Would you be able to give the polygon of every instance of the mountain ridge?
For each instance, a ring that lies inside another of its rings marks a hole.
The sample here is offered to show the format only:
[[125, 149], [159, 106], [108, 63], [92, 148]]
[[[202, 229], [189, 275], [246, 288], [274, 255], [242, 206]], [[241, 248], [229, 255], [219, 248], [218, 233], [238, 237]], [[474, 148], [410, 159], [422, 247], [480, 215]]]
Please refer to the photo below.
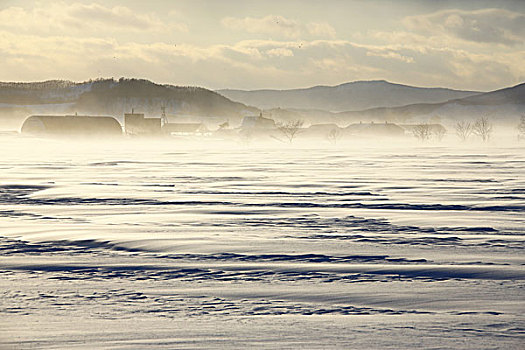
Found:
[[[160, 117], [161, 107], [166, 107], [167, 114], [173, 116], [196, 116], [211, 123], [221, 123], [227, 120], [233, 125], [238, 125], [243, 117], [249, 115], [258, 115], [261, 110], [242, 103], [233, 101], [217, 92], [200, 87], [159, 84], [143, 79], [116, 78], [90, 80], [83, 82], [74, 82], [66, 80], [51, 80], [39, 82], [0, 82], [0, 121], [3, 127], [10, 123], [12, 128], [18, 128], [26, 117], [32, 114], [73, 114], [112, 115], [119, 119], [134, 108], [136, 112], [152, 117]], [[330, 111], [302, 106], [298, 108], [270, 108], [262, 110], [264, 114], [278, 120], [302, 119], [308, 123], [326, 123], [331, 122], [342, 123], [365, 121], [411, 122], [443, 120], [453, 123], [457, 120], [471, 118], [477, 115], [486, 115], [503, 120], [511, 121], [525, 112], [525, 82], [514, 86], [435, 103], [421, 102], [390, 107], [375, 107], [358, 110]], [[420, 88], [399, 84], [390, 83], [385, 80], [375, 80], [344, 83], [336, 86], [344, 91], [346, 86], [363, 86], [364, 83], [374, 87], [381, 86], [400, 88], [405, 91]], [[446, 88], [424, 88], [425, 92], [434, 91], [451, 90]], [[334, 87], [324, 87], [320, 85], [316, 89], [329, 90]]]
[[438, 87], [424, 88], [389, 82], [385, 80], [371, 80], [367, 81], [355, 81], [332, 86], [320, 85], [306, 88], [278, 90], [271, 89], [251, 90], [222, 89], [216, 91], [224, 96], [236, 101], [262, 109], [281, 108], [294, 108], [317, 109], [335, 112], [350, 111], [357, 111], [377, 107], [394, 107], [417, 103], [436, 103], [480, 94], [480, 91], [467, 91]]
[[[319, 123], [336, 123], [342, 125], [358, 122], [424, 123], [443, 123], [449, 127], [454, 126], [457, 121], [462, 120], [471, 121], [480, 116], [486, 116], [493, 120], [510, 126], [515, 124], [520, 117], [525, 114], [525, 82], [516, 85], [487, 92], [479, 93], [461, 98], [450, 99], [445, 101], [431, 103], [420, 102], [397, 106], [379, 106], [359, 110], [333, 111], [309, 108], [269, 108], [264, 110], [266, 114], [276, 119], [286, 120], [301, 119], [310, 124]], [[392, 84], [385, 81], [373, 81], [374, 84]]]

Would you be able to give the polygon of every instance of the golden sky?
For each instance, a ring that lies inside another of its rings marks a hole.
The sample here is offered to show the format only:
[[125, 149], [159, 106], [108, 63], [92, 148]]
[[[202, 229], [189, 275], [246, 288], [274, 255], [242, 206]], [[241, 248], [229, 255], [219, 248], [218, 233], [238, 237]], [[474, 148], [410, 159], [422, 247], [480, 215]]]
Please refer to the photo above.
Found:
[[437, 86], [475, 90], [492, 90], [525, 82], [525, 1], [443, 1], [330, 0], [316, 1], [302, 0], [258, 1], [254, 0], [106, 1], [46, 1], [0, 0], [0, 81], [34, 81], [57, 79], [80, 81], [101, 77], [134, 77], [178, 85], [196, 85], [214, 89], [227, 88], [259, 89], [264, 88], [284, 89], [317, 85], [333, 85], [349, 81], [383, 79], [398, 83], [421, 86]]

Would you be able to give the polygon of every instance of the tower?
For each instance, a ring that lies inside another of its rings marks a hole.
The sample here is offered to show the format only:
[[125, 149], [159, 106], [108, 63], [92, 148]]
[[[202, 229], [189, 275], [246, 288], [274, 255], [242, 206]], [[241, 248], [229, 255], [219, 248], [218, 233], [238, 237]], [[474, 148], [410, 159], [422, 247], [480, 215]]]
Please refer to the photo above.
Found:
[[161, 116], [161, 120], [163, 125], [164, 125], [168, 124], [168, 120], [166, 114], [166, 108], [165, 106], [161, 106], [161, 112], [162, 110]]

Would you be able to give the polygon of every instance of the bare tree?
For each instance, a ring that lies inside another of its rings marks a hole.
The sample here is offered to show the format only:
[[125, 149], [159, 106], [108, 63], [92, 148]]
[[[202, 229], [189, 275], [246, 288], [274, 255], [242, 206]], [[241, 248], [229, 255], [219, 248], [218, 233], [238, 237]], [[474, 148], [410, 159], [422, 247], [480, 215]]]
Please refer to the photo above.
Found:
[[471, 122], [465, 121], [460, 121], [455, 124], [455, 128], [457, 136], [464, 142], [472, 135], [473, 131], [473, 125]]
[[431, 134], [431, 126], [428, 124], [417, 124], [419, 125], [415, 125], [412, 131], [413, 135], [421, 141], [426, 141], [430, 138]]
[[219, 125], [219, 130], [221, 130], [228, 129], [229, 127], [229, 120], [228, 120], [224, 122]]
[[438, 140], [439, 141], [441, 141], [447, 132], [445, 128], [440, 125], [436, 125], [436, 127], [435, 128], [431, 128], [431, 132], [434, 138]]
[[525, 115], [521, 116], [520, 122], [517, 126], [518, 132], [518, 140], [525, 139]]
[[490, 122], [487, 117], [482, 117], [478, 119], [477, 119], [473, 125], [473, 133], [478, 136], [481, 137], [484, 142], [487, 142], [490, 138], [493, 128], [492, 124]]
[[303, 120], [293, 120], [295, 121], [282, 122], [278, 122], [277, 124], [277, 128], [286, 138], [289, 142], [290, 143], [292, 143], [294, 138], [296, 137], [301, 128], [303, 124]]
[[337, 144], [337, 141], [342, 137], [342, 133], [339, 128], [334, 128], [326, 136], [329, 141], [334, 144]]

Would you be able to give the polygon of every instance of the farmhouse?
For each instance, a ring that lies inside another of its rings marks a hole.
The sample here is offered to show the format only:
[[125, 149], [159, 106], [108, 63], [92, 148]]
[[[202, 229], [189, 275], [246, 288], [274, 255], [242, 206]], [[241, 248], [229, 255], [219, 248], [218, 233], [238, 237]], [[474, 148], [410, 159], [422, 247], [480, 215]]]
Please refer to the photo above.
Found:
[[388, 136], [393, 137], [402, 136], [405, 134], [405, 130], [401, 127], [395, 124], [386, 122], [384, 123], [376, 123], [373, 122], [369, 123], [358, 123], [352, 124], [346, 127], [346, 131], [351, 134], [355, 135], [372, 136]]
[[258, 116], [247, 116], [243, 118], [241, 126], [241, 129], [245, 130], [248, 129], [274, 129], [275, 127], [275, 123], [273, 119], [262, 117], [262, 113]]
[[172, 135], [178, 135], [182, 136], [189, 135], [193, 135], [202, 136], [211, 134], [206, 126], [202, 123], [167, 123], [162, 126], [162, 131], [167, 134]]
[[124, 126], [126, 134], [133, 135], [139, 135], [146, 136], [159, 135], [161, 132], [161, 118], [145, 118], [144, 114], [131, 112], [124, 115]]
[[305, 137], [320, 138], [324, 138], [328, 137], [331, 133], [337, 133], [341, 132], [341, 127], [340, 129], [338, 125], [332, 123], [329, 123], [325, 124], [314, 124], [307, 128], [302, 131], [302, 136]]

